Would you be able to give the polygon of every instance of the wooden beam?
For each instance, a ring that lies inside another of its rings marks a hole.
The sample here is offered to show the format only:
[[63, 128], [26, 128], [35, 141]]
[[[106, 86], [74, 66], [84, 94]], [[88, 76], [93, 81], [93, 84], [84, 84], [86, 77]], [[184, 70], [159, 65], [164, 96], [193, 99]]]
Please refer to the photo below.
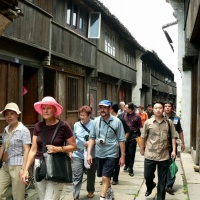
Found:
[[11, 21], [4, 16], [5, 15], [0, 14], [0, 37], [2, 35], [8, 26], [11, 22]]

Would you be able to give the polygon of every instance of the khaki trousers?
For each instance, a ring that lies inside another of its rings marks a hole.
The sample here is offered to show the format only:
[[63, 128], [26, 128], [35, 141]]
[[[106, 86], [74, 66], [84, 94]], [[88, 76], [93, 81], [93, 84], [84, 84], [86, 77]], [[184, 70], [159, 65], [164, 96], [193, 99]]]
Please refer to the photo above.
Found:
[[25, 185], [24, 183], [20, 181], [19, 175], [21, 167], [22, 166], [9, 166], [3, 165], [1, 169], [0, 170], [0, 200], [6, 200], [6, 198], [5, 194], [8, 188], [12, 185], [12, 192], [13, 200], [24, 200], [25, 192]]
[[[44, 179], [40, 182], [35, 182], [35, 183], [36, 190], [38, 194], [40, 200], [59, 200], [61, 195], [61, 193], [63, 189], [64, 185], [63, 183], [59, 183], [51, 181], [48, 181]], [[35, 159], [34, 170], [34, 175], [35, 173], [35, 168], [39, 166], [39, 159]]]

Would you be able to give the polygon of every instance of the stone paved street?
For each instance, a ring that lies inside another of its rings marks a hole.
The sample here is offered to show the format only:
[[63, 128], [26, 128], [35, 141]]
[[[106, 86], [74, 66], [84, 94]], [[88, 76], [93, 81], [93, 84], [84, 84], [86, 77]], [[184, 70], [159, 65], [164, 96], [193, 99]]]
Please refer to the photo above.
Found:
[[[123, 167], [121, 170], [119, 178], [119, 184], [117, 185], [112, 186], [115, 196], [115, 200], [152, 200], [156, 199], [156, 188], [155, 188], [150, 196], [146, 198], [144, 195], [146, 190], [146, 187], [144, 183], [143, 172], [143, 164], [144, 158], [140, 154], [138, 148], [137, 150], [134, 169], [135, 175], [134, 177], [130, 177], [128, 173], [123, 171]], [[175, 191], [175, 195], [171, 195], [167, 194], [166, 196], [166, 200], [188, 200], [187, 194], [184, 194], [183, 179], [183, 171], [180, 158], [176, 158], [176, 163], [178, 166], [179, 170], [177, 173], [177, 177], [176, 182], [174, 186]], [[72, 191], [73, 189], [72, 184], [66, 184], [63, 190], [61, 199], [64, 200], [73, 200]], [[86, 181], [86, 177], [84, 174], [84, 176], [81, 193], [80, 196], [80, 200], [87, 200]], [[95, 187], [96, 188], [95, 195], [93, 199], [94, 200], [99, 200], [101, 186], [99, 182], [100, 182], [101, 178], [96, 178], [96, 182]], [[33, 200], [37, 199], [37, 195], [35, 191], [31, 188], [28, 192], [28, 197], [25, 199], [29, 200]], [[198, 200], [193, 198], [192, 198], [189, 200]], [[199, 176], [198, 172], [196, 175]], [[182, 154], [185, 155], [189, 155], [187, 154]], [[154, 180], [157, 182], [157, 179]], [[191, 159], [190, 162], [192, 162]]]

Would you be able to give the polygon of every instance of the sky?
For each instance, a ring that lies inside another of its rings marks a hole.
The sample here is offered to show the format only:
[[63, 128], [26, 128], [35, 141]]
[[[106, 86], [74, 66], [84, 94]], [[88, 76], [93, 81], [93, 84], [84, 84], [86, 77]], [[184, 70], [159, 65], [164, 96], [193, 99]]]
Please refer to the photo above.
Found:
[[173, 42], [174, 49], [175, 51], [173, 52], [166, 38], [162, 29], [162, 26], [176, 21], [176, 19], [173, 15], [173, 10], [170, 4], [165, 1], [167, 0], [104, 0], [98, 0], [101, 2], [109, 9], [112, 14], [116, 16], [119, 20], [129, 31], [132, 35], [138, 42], [143, 47], [148, 50], [152, 50], [156, 52], [158, 56], [169, 69], [174, 73], [175, 77], [175, 82], [180, 83], [181, 78], [181, 74], [178, 70], [177, 51], [177, 45], [178, 29], [177, 25], [172, 26], [165, 29], [169, 34]]

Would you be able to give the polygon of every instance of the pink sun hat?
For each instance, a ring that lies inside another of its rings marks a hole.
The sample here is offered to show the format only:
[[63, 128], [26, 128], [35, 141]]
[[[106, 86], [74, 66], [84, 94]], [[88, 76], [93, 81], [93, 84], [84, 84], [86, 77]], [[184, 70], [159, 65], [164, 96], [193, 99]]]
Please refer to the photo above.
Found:
[[42, 110], [41, 106], [44, 105], [52, 105], [56, 107], [56, 111], [55, 116], [59, 116], [62, 112], [63, 111], [63, 107], [59, 104], [58, 104], [54, 98], [49, 96], [47, 96], [43, 98], [42, 101], [41, 101], [34, 103], [34, 107], [36, 111], [40, 114], [42, 114]]

